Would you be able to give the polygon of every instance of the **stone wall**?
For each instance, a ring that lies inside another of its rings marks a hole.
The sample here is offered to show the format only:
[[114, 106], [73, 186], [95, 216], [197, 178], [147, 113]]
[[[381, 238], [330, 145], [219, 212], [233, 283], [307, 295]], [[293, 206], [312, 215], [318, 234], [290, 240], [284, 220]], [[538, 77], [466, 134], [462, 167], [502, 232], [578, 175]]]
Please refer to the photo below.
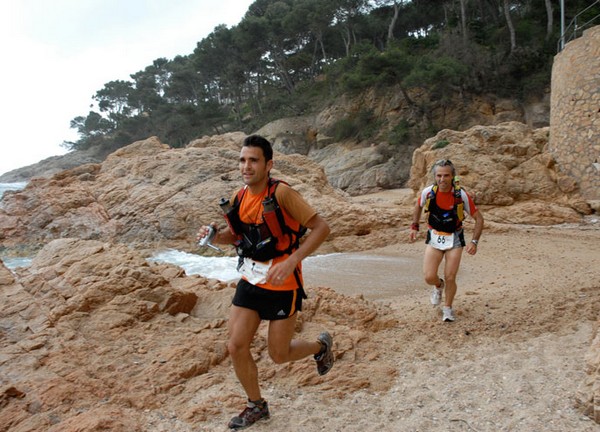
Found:
[[552, 72], [550, 133], [549, 146], [562, 172], [573, 178], [578, 183], [582, 196], [589, 200], [600, 200], [600, 25], [584, 31], [583, 36], [568, 43], [562, 52], [555, 56]]

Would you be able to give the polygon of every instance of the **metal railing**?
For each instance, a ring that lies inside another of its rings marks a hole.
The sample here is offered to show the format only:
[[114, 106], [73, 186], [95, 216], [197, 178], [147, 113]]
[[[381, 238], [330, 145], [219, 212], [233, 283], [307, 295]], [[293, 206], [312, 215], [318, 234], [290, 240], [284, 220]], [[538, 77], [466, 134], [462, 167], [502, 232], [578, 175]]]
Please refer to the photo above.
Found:
[[562, 23], [561, 35], [558, 41], [557, 52], [561, 52], [564, 48], [565, 44], [574, 39], [582, 35], [584, 30], [592, 26], [593, 23], [598, 22], [600, 23], [600, 13], [582, 23], [580, 21], [582, 15], [595, 6], [600, 5], [600, 0], [596, 0], [583, 10], [575, 15], [568, 26], [564, 29], [564, 6], [561, 0], [561, 15]]

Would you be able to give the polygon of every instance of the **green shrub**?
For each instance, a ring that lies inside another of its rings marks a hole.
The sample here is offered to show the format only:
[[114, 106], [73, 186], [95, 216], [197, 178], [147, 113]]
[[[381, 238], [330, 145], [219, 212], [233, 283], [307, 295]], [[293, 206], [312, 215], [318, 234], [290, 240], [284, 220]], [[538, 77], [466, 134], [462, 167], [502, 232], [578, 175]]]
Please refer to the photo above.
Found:
[[336, 122], [333, 126], [333, 136], [336, 141], [340, 141], [346, 139], [348, 139], [355, 136], [358, 132], [355, 124], [350, 118], [345, 118]]
[[410, 126], [408, 122], [404, 118], [388, 133], [388, 142], [392, 145], [397, 146], [395, 145], [400, 145], [404, 143], [408, 140], [410, 133]]
[[355, 139], [361, 141], [366, 140], [375, 136], [381, 124], [381, 121], [376, 119], [372, 110], [362, 110], [357, 113], [352, 114], [347, 117], [340, 120], [335, 123], [332, 128], [332, 135], [336, 141], [339, 141], [347, 139]]
[[440, 149], [445, 147], [451, 143], [446, 139], [443, 139], [438, 141], [432, 146], [432, 149]]

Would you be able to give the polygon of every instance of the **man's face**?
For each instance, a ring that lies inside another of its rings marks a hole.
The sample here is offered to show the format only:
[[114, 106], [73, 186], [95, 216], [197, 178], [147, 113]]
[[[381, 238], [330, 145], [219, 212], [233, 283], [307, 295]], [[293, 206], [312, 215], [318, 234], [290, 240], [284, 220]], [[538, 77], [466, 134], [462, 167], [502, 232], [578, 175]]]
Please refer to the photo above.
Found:
[[266, 161], [262, 150], [260, 147], [248, 146], [243, 146], [240, 153], [239, 166], [243, 182], [248, 186], [260, 185], [262, 182], [266, 182], [269, 172], [272, 167], [273, 161]]
[[443, 192], [449, 192], [452, 187], [452, 178], [453, 180], [452, 171], [452, 166], [438, 166], [435, 170], [435, 181], [439, 188]]

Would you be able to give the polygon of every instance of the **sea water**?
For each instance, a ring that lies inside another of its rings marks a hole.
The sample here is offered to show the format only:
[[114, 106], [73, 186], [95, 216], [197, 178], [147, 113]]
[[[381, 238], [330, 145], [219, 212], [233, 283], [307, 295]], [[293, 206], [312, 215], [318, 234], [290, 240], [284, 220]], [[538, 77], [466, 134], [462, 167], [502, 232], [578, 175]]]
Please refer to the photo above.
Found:
[[187, 275], [200, 275], [209, 278], [227, 282], [239, 278], [239, 274], [236, 269], [238, 260], [237, 257], [207, 257], [171, 249], [169, 250], [161, 251], [153, 255], [149, 260], [154, 262], [174, 264], [183, 268]]
[[9, 191], [16, 191], [24, 189], [27, 184], [27, 182], [15, 182], [13, 183], [0, 183], [0, 200], [1, 200], [4, 194], [4, 192]]
[[[346, 295], [361, 295], [370, 300], [390, 299], [399, 295], [408, 287], [421, 287], [421, 271], [414, 271], [421, 265], [419, 257], [382, 256], [365, 253], [335, 253], [307, 257], [303, 262], [303, 271], [305, 287], [328, 287]], [[238, 258], [229, 256], [217, 257], [208, 257], [172, 249], [157, 252], [147, 260], [151, 262], [167, 263], [179, 266], [189, 275], [199, 275], [224, 282], [238, 281], [241, 275], [236, 271]], [[32, 258], [8, 258], [1, 258], [8, 269], [13, 270], [18, 267], [30, 267]]]
[[[6, 267], [10, 269], [14, 269], [18, 267], [30, 267], [32, 258], [2, 258], [3, 261]], [[27, 182], [14, 182], [12, 183], [0, 183], [0, 202], [3, 197], [6, 191], [16, 191], [21, 190], [27, 186]]]
[[[154, 262], [174, 264], [184, 269], [187, 275], [200, 275], [205, 277], [227, 282], [240, 279], [240, 275], [237, 270], [238, 257], [207, 257], [191, 253], [171, 249], [155, 253], [149, 260]], [[332, 254], [326, 255], [308, 257], [304, 261], [304, 266], [313, 267], [322, 269], [336, 267], [332, 264], [342, 258], [344, 254]]]
[[[421, 272], [413, 269], [421, 267], [420, 257], [385, 256], [358, 252], [360, 253], [339, 253], [308, 256], [303, 262], [303, 273], [306, 286], [318, 286], [332, 288], [339, 292], [349, 295], [363, 294], [366, 298], [373, 299], [389, 298], [397, 295], [401, 279], [403, 285], [412, 286], [419, 286], [421, 282]], [[226, 282], [239, 280], [240, 276], [236, 269], [238, 257], [207, 257], [175, 250], [169, 250], [154, 254], [149, 260], [177, 265], [183, 268], [188, 275], [196, 274]]]
[[20, 267], [27, 268], [31, 266], [32, 258], [26, 257], [2, 257], [2, 261], [7, 268], [13, 270]]
[[[240, 275], [237, 270], [238, 257], [207, 257], [191, 253], [171, 249], [158, 252], [151, 257], [148, 261], [173, 264], [178, 266], [184, 269], [187, 275], [200, 275], [205, 277], [227, 282], [239, 279]], [[332, 254], [312, 256], [305, 259], [303, 263], [304, 267], [312, 268], [323, 271], [333, 268], [344, 268], [341, 264], [345, 261], [348, 265], [349, 269], [344, 269], [345, 274], [352, 277], [357, 275], [356, 259], [365, 262], [365, 257], [346, 257], [346, 254], [337, 254]]]

